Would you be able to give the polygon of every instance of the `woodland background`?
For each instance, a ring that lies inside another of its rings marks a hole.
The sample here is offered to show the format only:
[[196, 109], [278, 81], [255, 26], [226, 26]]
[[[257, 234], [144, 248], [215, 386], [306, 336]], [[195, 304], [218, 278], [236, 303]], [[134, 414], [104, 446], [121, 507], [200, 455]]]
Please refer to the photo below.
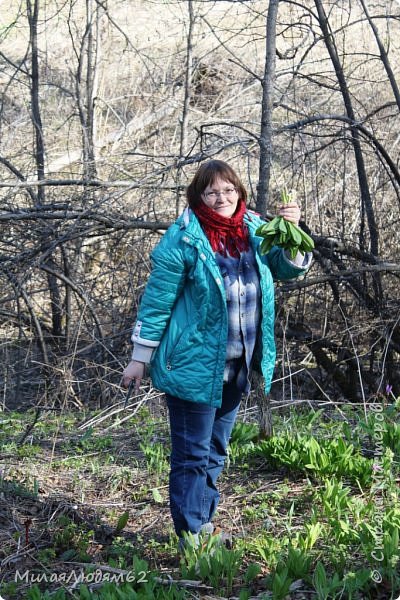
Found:
[[28, 0], [3, 4], [0, 10], [0, 389], [3, 408], [34, 406], [39, 410], [70, 405], [80, 407], [90, 401], [101, 407], [120, 394], [121, 372], [130, 355], [130, 331], [150, 268], [150, 250], [185, 205], [184, 189], [199, 164], [212, 156], [231, 162], [249, 189], [250, 205], [264, 215], [273, 216], [283, 186], [296, 189], [302, 205], [303, 225], [315, 240], [314, 265], [304, 280], [277, 286], [277, 321], [278, 358], [272, 395], [277, 402], [362, 403], [391, 387], [396, 395], [400, 393], [400, 172], [399, 168], [400, 116], [400, 2], [393, 0], [218, 1]]

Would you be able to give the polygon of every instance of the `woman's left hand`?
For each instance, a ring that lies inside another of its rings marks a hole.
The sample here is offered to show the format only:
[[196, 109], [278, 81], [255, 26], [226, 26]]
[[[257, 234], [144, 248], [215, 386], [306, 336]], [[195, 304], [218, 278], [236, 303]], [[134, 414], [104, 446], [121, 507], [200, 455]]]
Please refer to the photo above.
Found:
[[281, 205], [278, 209], [278, 214], [287, 220], [298, 226], [300, 218], [301, 213], [299, 205], [295, 202], [291, 202], [286, 204]]

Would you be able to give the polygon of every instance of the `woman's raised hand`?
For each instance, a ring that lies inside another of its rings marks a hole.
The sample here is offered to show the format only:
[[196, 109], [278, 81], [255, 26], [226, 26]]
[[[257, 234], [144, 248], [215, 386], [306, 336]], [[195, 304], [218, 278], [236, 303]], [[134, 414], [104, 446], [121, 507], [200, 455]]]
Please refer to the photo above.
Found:
[[278, 214], [287, 220], [298, 226], [300, 218], [301, 212], [298, 203], [293, 201], [286, 204], [282, 204], [282, 205], [278, 207]]

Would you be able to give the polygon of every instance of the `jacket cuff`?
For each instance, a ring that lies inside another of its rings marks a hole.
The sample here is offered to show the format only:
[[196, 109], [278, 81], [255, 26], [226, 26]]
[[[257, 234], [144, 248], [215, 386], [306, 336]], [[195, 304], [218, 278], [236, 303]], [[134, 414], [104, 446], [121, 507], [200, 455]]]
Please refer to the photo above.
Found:
[[137, 321], [136, 325], [135, 326], [131, 337], [131, 341], [135, 343], [141, 344], [141, 345], [150, 347], [153, 349], [159, 346], [160, 342], [159, 341], [155, 341], [144, 338], [141, 337], [141, 335], [142, 321]]
[[288, 250], [285, 250], [284, 253], [286, 260], [294, 266], [301, 269], [307, 269], [310, 267], [312, 260], [312, 253], [310, 252], [303, 254], [301, 252], [297, 252], [297, 255], [292, 259]]
[[154, 348], [139, 343], [135, 343], [132, 353], [132, 360], [145, 363], [150, 363]]

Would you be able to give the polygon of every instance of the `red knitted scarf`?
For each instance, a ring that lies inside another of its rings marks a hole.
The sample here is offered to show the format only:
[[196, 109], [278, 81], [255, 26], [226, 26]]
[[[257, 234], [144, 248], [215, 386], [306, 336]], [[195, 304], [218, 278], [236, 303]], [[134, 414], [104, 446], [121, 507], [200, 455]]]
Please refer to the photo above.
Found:
[[207, 206], [202, 201], [193, 209], [200, 222], [213, 250], [226, 256], [227, 252], [234, 257], [239, 257], [240, 252], [247, 251], [249, 247], [249, 237], [247, 225], [243, 221], [243, 217], [246, 211], [246, 206], [244, 200], [239, 200], [236, 210], [233, 216], [229, 218], [220, 215], [215, 211]]

